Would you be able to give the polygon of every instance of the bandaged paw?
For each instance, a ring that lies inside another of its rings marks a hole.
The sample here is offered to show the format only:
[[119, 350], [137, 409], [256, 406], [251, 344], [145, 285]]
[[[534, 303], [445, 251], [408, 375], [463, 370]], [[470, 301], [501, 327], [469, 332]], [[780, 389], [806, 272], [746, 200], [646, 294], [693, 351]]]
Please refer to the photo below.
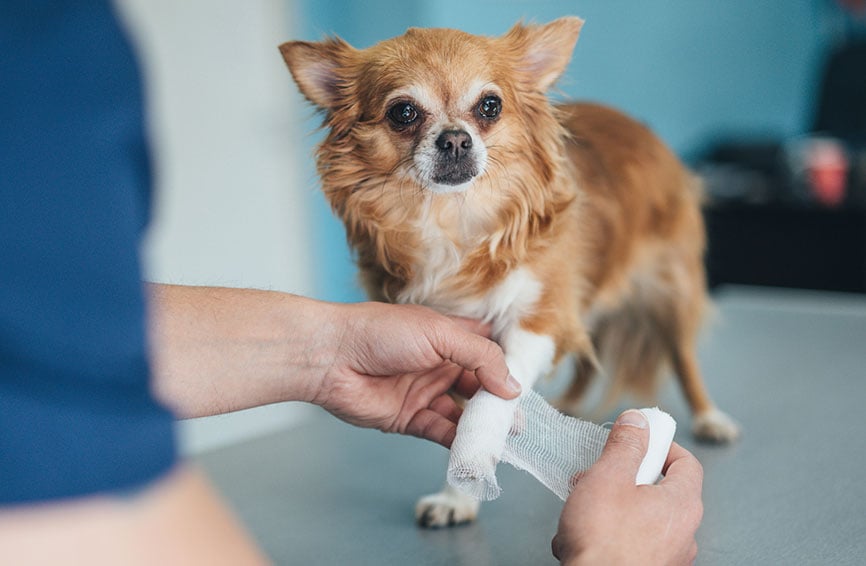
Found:
[[456, 437], [452, 445], [447, 476], [449, 484], [479, 500], [495, 499], [500, 495], [501, 490], [496, 479], [496, 466], [501, 459], [518, 404], [516, 400], [504, 400], [484, 390], [481, 390], [467, 402], [460, 420]]
[[469, 462], [449, 467], [447, 474], [448, 483], [462, 492], [478, 500], [492, 500], [498, 498], [501, 493], [496, 477], [496, 464], [486, 465], [485, 463]]
[[[609, 435], [608, 430], [596, 424], [566, 416], [549, 405], [541, 396], [530, 390], [524, 393], [518, 402], [502, 400], [482, 390], [467, 403], [460, 421], [449, 462], [448, 481], [452, 486], [480, 500], [495, 499], [502, 493], [495, 476], [496, 466], [500, 460], [528, 472], [564, 501], [573, 488], [572, 481], [576, 474], [587, 469], [598, 459]], [[677, 426], [671, 416], [656, 408], [641, 410], [648, 419], [650, 436], [649, 448], [636, 477], [636, 484], [651, 484], [659, 478]]]

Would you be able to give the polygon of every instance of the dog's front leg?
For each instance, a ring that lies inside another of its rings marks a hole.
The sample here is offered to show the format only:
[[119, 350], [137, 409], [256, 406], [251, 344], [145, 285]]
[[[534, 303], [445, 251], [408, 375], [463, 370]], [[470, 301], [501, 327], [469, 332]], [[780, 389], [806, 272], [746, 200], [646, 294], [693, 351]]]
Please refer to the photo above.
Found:
[[[427, 527], [443, 527], [470, 521], [476, 517], [480, 499], [492, 499], [500, 494], [495, 475], [496, 467], [504, 449], [506, 439], [513, 422], [517, 400], [505, 400], [480, 389], [466, 404], [451, 451], [449, 466], [449, 480], [463, 486], [463, 491], [448, 486], [441, 492], [422, 498], [416, 507], [416, 517], [420, 525]], [[556, 352], [555, 343], [551, 337], [527, 331], [516, 322], [501, 333], [499, 342], [503, 348], [507, 365], [512, 374], [520, 383], [524, 391], [530, 390], [538, 378], [551, 370]]]
[[[466, 492], [481, 500], [498, 498], [500, 491], [495, 475], [496, 466], [501, 458], [509, 431], [512, 427], [517, 400], [505, 400], [481, 389], [467, 403], [458, 425], [457, 434], [452, 446], [448, 475], [449, 483], [459, 486]], [[551, 370], [556, 351], [554, 342], [551, 337], [530, 332], [516, 324], [502, 332], [500, 342], [505, 352], [506, 363], [513, 376], [518, 380], [525, 391], [530, 390], [540, 376]]]

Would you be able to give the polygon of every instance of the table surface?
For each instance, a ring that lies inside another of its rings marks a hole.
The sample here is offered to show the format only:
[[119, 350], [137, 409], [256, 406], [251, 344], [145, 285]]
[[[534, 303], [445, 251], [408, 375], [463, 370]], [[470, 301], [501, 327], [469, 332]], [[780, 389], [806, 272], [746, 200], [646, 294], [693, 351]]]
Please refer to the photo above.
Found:
[[[699, 354], [710, 391], [719, 406], [737, 419], [744, 429], [741, 441], [726, 447], [695, 445], [688, 433], [690, 418], [685, 404], [672, 381], [662, 391], [659, 402], [681, 425], [675, 440], [692, 450], [703, 463], [705, 516], [698, 534], [699, 564], [866, 564], [866, 444], [863, 440], [866, 393], [866, 296], [729, 288], [716, 295], [717, 314], [702, 340]], [[530, 476], [503, 464], [497, 472], [504, 492], [498, 500], [484, 504], [476, 523], [451, 529], [421, 530], [413, 524], [413, 507], [418, 496], [441, 488], [448, 453], [438, 445], [414, 439], [353, 428], [322, 412], [302, 426], [198, 456], [197, 460], [276, 564], [429, 565], [556, 565], [549, 551], [562, 503]]]

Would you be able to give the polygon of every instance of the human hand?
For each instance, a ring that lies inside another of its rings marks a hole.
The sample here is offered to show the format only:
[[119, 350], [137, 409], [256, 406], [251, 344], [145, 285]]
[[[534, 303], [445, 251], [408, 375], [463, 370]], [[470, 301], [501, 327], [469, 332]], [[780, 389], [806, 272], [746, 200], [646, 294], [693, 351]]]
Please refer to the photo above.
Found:
[[313, 401], [341, 419], [354, 425], [421, 437], [449, 447], [456, 433], [456, 425], [462, 410], [447, 393], [451, 388], [468, 398], [481, 387], [507, 400], [519, 395], [519, 384], [509, 375], [500, 346], [477, 334], [487, 329], [475, 321], [448, 318], [428, 308], [412, 305], [393, 305], [381, 303], [360, 303], [343, 306], [342, 335], [337, 338], [334, 359]]
[[588, 470], [578, 476], [576, 486], [567, 500], [561, 515], [558, 531], [552, 542], [553, 554], [564, 564], [692, 564], [698, 551], [695, 537], [703, 512], [701, 494], [703, 473], [701, 465], [692, 454], [673, 442], [663, 470], [665, 477], [656, 485], [635, 485], [636, 473], [647, 450], [649, 434], [645, 417], [638, 411], [625, 411], [613, 426], [607, 443], [598, 461]]

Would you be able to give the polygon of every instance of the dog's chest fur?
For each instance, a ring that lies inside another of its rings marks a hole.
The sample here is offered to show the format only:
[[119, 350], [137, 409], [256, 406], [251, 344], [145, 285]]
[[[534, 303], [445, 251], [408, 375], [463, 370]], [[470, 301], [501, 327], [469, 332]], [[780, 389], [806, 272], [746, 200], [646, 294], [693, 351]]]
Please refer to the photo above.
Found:
[[441, 218], [431, 214], [421, 214], [417, 220], [417, 232], [420, 236], [420, 246], [411, 271], [413, 275], [396, 297], [396, 302], [425, 305], [447, 314], [477, 319], [492, 323], [494, 335], [517, 320], [534, 306], [541, 294], [542, 285], [527, 267], [519, 265], [501, 274], [491, 286], [481, 282], [490, 276], [483, 271], [489, 266], [472, 264], [472, 257], [491, 256], [491, 238], [479, 231], [484, 219], [461, 217], [463, 221], [444, 226], [440, 223]]

